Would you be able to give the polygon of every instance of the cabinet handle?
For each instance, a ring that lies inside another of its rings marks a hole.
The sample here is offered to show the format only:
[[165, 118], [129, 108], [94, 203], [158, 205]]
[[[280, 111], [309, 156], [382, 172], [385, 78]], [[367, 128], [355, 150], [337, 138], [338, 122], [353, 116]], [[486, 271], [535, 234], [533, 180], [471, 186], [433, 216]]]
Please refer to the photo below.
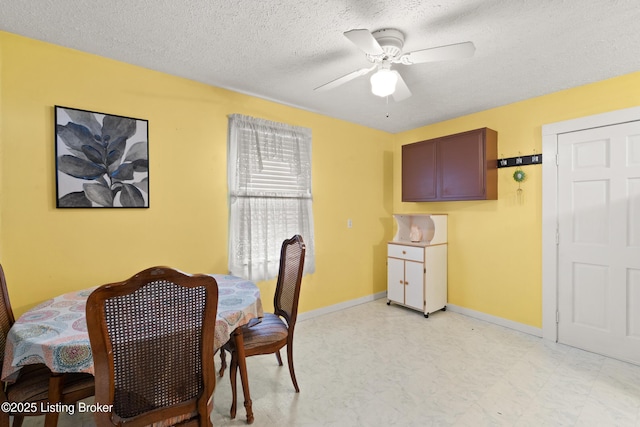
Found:
[[407, 285], [410, 283], [406, 281], [405, 280], [404, 284]]
[[401, 283], [399, 284], [403, 284], [403, 280], [398, 281]]
[[406, 251], [403, 250], [402, 253], [403, 255], [406, 254]]

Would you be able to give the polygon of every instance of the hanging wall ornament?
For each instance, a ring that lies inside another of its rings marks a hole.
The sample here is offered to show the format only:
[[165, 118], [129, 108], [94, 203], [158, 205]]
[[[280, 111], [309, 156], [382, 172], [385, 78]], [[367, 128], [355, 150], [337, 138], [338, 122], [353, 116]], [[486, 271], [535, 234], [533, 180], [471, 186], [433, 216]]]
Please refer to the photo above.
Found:
[[513, 179], [518, 183], [518, 188], [516, 194], [518, 203], [521, 204], [523, 203], [523, 191], [521, 188], [521, 183], [525, 180], [526, 176], [525, 172], [519, 167], [518, 167], [514, 173], [513, 175]]

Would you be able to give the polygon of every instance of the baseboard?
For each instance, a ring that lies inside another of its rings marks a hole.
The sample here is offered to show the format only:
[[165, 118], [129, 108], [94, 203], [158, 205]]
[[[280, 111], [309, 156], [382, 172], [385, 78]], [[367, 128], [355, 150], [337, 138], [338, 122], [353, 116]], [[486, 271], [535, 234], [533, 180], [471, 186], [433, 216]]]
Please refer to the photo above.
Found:
[[539, 337], [543, 337], [542, 330], [543, 329], [534, 327], [517, 322], [491, 315], [470, 309], [447, 303], [446, 307], [448, 311], [450, 311], [485, 321], [532, 335]]
[[302, 321], [349, 308], [362, 304], [386, 297], [386, 291], [385, 291], [355, 299], [343, 302], [337, 304], [306, 312], [300, 313], [297, 318], [298, 321]]

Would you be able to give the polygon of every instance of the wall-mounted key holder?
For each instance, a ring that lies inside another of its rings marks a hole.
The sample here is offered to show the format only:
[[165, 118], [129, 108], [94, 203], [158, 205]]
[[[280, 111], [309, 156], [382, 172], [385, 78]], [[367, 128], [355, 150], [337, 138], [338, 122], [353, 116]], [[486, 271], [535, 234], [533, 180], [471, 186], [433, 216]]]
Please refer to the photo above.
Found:
[[542, 163], [542, 154], [530, 154], [532, 155], [527, 155], [508, 158], [502, 158], [497, 160], [497, 168], [512, 167], [523, 166]]

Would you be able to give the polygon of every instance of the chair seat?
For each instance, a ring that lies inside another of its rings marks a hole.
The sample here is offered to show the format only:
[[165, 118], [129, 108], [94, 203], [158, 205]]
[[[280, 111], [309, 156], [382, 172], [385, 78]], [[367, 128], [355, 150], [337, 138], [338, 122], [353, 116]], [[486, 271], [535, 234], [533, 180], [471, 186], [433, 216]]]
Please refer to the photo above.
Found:
[[243, 337], [245, 350], [250, 350], [257, 347], [261, 347], [279, 342], [286, 341], [288, 334], [288, 327], [280, 317], [272, 313], [265, 313], [262, 321], [252, 326], [243, 328]]
[[[17, 382], [8, 386], [7, 393], [8, 400], [14, 402], [36, 402], [48, 400], [48, 385], [51, 372], [47, 366], [43, 364], [36, 364], [32, 365], [28, 365], [22, 368]], [[84, 390], [93, 390], [94, 379], [93, 375], [80, 373], [68, 373], [65, 377], [63, 392], [63, 396]], [[88, 391], [85, 393], [87, 397], [93, 395], [93, 391]]]

